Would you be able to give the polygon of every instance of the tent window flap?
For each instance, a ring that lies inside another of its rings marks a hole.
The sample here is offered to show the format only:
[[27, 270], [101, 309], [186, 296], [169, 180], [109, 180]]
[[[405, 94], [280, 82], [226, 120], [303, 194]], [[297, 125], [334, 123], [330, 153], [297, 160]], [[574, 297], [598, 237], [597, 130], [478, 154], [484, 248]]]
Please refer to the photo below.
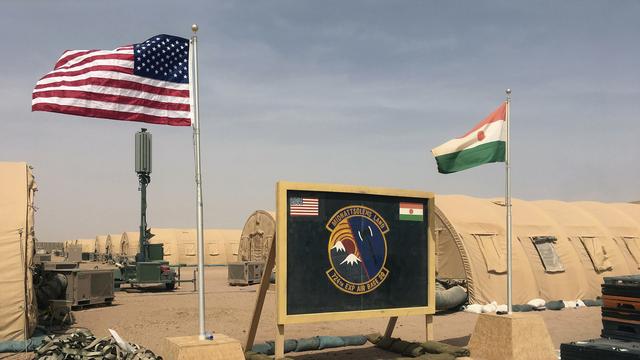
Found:
[[580, 240], [586, 251], [593, 265], [596, 272], [600, 272], [609, 271], [613, 269], [613, 265], [609, 259], [609, 256], [605, 247], [601, 242], [599, 238], [595, 237], [582, 237], [581, 235]]
[[507, 272], [506, 259], [506, 254], [502, 249], [503, 247], [498, 238], [495, 234], [473, 234], [473, 236], [476, 240], [483, 256], [487, 269], [487, 271], [491, 273], [502, 274]]
[[218, 248], [217, 243], [210, 243], [208, 244], [209, 254], [211, 256], [216, 256], [220, 254], [218, 250]]
[[552, 236], [537, 236], [531, 237], [531, 241], [532, 241], [537, 251], [540, 258], [545, 269], [545, 272], [550, 273], [564, 272], [565, 270], [563, 265], [556, 251], [555, 246], [557, 239]]
[[184, 243], [185, 255], [188, 256], [195, 256], [196, 254], [196, 247], [194, 243], [186, 243], [185, 245]]
[[636, 263], [637, 266], [640, 270], [640, 239], [635, 237], [624, 237], [624, 242], [627, 249]]

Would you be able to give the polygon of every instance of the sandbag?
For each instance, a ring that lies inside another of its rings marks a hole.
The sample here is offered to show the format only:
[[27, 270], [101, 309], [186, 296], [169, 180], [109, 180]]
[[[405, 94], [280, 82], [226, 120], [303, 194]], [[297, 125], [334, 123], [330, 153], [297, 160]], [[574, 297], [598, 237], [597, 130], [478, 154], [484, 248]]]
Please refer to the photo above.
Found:
[[482, 313], [492, 313], [496, 312], [497, 308], [497, 304], [495, 301], [488, 304], [482, 306]]
[[44, 335], [40, 336], [34, 336], [27, 340], [19, 341], [8, 341], [0, 342], [0, 353], [12, 353], [29, 352], [33, 351], [39, 347], [42, 343], [45, 337]]
[[556, 300], [554, 301], [550, 301], [546, 303], [545, 307], [550, 310], [560, 310], [564, 308], [565, 306], [564, 302], [560, 300]]
[[298, 352], [314, 350], [318, 349], [320, 345], [320, 341], [319, 337], [312, 337], [314, 338], [309, 338], [301, 339], [297, 340], [297, 345], [295, 351]]
[[360, 335], [356, 335], [352, 336], [340, 336], [344, 343], [344, 346], [358, 346], [363, 345], [367, 342], [367, 337]]
[[436, 310], [447, 310], [459, 307], [467, 301], [467, 293], [463, 287], [459, 286], [455, 286], [448, 289], [444, 289], [444, 288], [436, 290]]
[[366, 335], [367, 340], [373, 344], [375, 345], [376, 344], [382, 339], [382, 335], [379, 333], [374, 333]]
[[415, 358], [415, 359], [422, 360], [452, 360], [456, 359], [456, 355], [446, 354], [448, 353], [434, 354], [426, 353]]
[[344, 341], [341, 337], [337, 336], [320, 336], [319, 339], [319, 345], [318, 349], [322, 349], [331, 348], [341, 347], [345, 346], [345, 342]]
[[584, 299], [583, 302], [587, 307], [602, 306], [602, 300], [600, 299]]
[[275, 353], [274, 347], [274, 343], [272, 342], [268, 342], [266, 343], [258, 344], [254, 344], [251, 350], [251, 351], [255, 353], [259, 353], [269, 355], [271, 355]]
[[533, 310], [534, 308], [534, 307], [528, 304], [518, 304], [516, 305], [512, 305], [512, 311], [515, 312], [529, 312]]
[[439, 342], [433, 341], [428, 341], [420, 344], [426, 352], [433, 354], [440, 354], [444, 353], [454, 355], [455, 357], [459, 357], [470, 356], [470, 353], [468, 349]]
[[529, 301], [527, 304], [532, 306], [535, 308], [537, 308], [545, 306], [546, 302], [542, 299], [537, 298]]
[[403, 352], [402, 355], [405, 356], [414, 358], [424, 354], [425, 351], [420, 344], [416, 342], [412, 342]]
[[466, 306], [464, 310], [466, 312], [479, 314], [482, 313], [482, 308], [483, 306], [479, 304], [471, 304], [467, 306]]
[[376, 345], [376, 347], [378, 347], [385, 350], [390, 350], [392, 345], [398, 338], [388, 337], [382, 337]]
[[411, 342], [403, 341], [405, 340], [398, 339], [392, 343], [390, 350], [391, 351], [398, 354], [403, 354], [412, 344]]

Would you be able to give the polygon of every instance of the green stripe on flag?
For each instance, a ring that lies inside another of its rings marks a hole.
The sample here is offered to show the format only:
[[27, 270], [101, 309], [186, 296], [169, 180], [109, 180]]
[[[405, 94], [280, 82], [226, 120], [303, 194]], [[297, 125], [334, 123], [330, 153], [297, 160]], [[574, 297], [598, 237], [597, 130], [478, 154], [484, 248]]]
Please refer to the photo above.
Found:
[[423, 219], [423, 215], [417, 214], [419, 215], [401, 214], [400, 213], [399, 218], [400, 220], [415, 221], [422, 221]]
[[506, 147], [504, 141], [496, 141], [484, 144], [468, 149], [452, 153], [439, 156], [435, 158], [438, 166], [438, 171], [441, 173], [452, 173], [468, 169], [486, 163], [501, 162], [505, 161], [505, 152]]

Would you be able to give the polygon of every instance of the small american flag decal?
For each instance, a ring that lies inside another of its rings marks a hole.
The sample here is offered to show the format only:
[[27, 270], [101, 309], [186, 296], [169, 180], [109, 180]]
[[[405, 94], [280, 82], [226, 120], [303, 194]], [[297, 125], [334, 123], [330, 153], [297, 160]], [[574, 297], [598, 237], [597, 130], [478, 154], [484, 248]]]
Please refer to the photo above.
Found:
[[290, 216], [318, 216], [319, 202], [319, 198], [313, 198], [292, 197], [290, 200]]

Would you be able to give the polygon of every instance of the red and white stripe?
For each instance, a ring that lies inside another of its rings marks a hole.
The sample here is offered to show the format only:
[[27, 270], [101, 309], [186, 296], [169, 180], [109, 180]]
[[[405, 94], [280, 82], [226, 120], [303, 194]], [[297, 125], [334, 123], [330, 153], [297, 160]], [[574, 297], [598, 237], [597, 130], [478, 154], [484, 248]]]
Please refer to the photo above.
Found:
[[315, 198], [302, 198], [302, 204], [298, 205], [290, 205], [290, 216], [317, 216], [319, 211], [319, 199]]
[[191, 126], [189, 85], [152, 79], [134, 75], [134, 61], [133, 46], [126, 46], [113, 50], [74, 50], [66, 51], [57, 62], [53, 71], [42, 77], [37, 83], [32, 95], [32, 111], [43, 111], [56, 112], [74, 115], [179, 126]]

